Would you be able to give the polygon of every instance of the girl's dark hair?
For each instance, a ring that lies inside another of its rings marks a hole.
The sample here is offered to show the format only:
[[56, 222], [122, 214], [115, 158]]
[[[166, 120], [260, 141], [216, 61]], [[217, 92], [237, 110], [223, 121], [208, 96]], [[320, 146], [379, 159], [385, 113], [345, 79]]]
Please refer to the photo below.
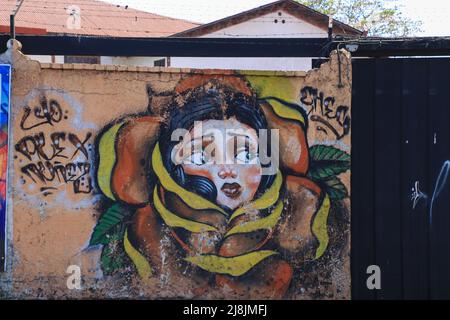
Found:
[[[175, 165], [172, 161], [171, 153], [174, 147], [180, 141], [171, 141], [171, 136], [173, 131], [180, 128], [188, 130], [192, 129], [195, 121], [210, 120], [222, 120], [234, 117], [239, 121], [251, 127], [259, 134], [259, 130], [268, 128], [267, 121], [261, 108], [256, 98], [234, 90], [222, 84], [213, 81], [210, 86], [205, 86], [193, 89], [183, 99], [181, 106], [174, 101], [169, 109], [167, 121], [161, 127], [159, 142], [161, 150], [164, 165], [174, 180], [186, 189], [196, 193], [211, 201], [215, 202], [217, 197], [217, 191], [215, 186], [207, 177], [186, 175], [181, 165]], [[274, 181], [274, 175], [263, 175], [256, 196], [257, 197], [265, 191]]]

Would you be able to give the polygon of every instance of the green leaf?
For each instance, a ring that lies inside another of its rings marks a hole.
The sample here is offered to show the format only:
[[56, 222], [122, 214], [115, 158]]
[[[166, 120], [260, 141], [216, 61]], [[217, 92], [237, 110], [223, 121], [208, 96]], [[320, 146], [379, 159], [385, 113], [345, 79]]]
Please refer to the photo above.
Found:
[[102, 251], [101, 258], [101, 262], [102, 270], [105, 274], [109, 275], [115, 271], [124, 268], [124, 263], [123, 250], [120, 249], [119, 246], [122, 243], [116, 240], [120, 237], [116, 235], [114, 240], [104, 247]]
[[114, 227], [121, 223], [124, 219], [129, 213], [129, 211], [119, 204], [116, 203], [109, 208], [101, 217], [95, 227], [91, 237], [89, 245], [96, 245], [100, 244], [107, 245], [110, 241], [110, 234]]
[[325, 180], [322, 181], [325, 188], [325, 192], [329, 195], [330, 199], [335, 200], [341, 200], [347, 197], [348, 197], [348, 192], [346, 186], [341, 182], [339, 178], [335, 177], [332, 177], [332, 178]]
[[396, 1], [376, 0], [296, 0], [299, 2], [311, 8], [321, 12], [362, 31], [367, 30], [369, 36], [383, 36], [398, 37], [413, 36], [422, 31], [423, 22], [417, 19], [411, 19], [403, 14], [400, 6], [392, 3]]
[[332, 146], [322, 145], [316, 145], [309, 148], [311, 160], [310, 168], [308, 173], [310, 177], [314, 180], [319, 181], [333, 177], [350, 169], [350, 155], [344, 151], [343, 151]]
[[350, 161], [350, 155], [344, 151], [339, 149], [332, 146], [324, 145], [314, 145], [309, 148], [310, 155], [312, 160], [317, 161], [331, 160], [338, 161]]

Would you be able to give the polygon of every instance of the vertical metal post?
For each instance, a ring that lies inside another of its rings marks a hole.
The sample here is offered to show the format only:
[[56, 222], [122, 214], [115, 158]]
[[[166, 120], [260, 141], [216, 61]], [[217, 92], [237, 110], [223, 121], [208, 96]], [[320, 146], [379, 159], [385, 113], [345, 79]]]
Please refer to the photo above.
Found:
[[25, 0], [21, 0], [19, 4], [17, 6], [13, 11], [11, 15], [10, 16], [10, 35], [11, 39], [15, 39], [15, 17], [18, 12], [24, 1]]
[[333, 20], [332, 16], [329, 16], [328, 29], [328, 40], [331, 41], [332, 41], [333, 33]]
[[337, 46], [337, 50], [338, 66], [338, 75], [339, 77], [338, 88], [342, 88], [343, 87], [342, 80], [341, 64], [340, 49], [340, 45], [343, 43], [339, 43]]
[[15, 14], [11, 14], [10, 17], [10, 37], [11, 39], [15, 39]]

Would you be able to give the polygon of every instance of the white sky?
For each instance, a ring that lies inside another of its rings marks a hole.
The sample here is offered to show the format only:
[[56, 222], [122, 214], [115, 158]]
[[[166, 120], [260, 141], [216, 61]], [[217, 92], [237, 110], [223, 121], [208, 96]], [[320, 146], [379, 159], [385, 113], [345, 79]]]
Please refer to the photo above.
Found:
[[[222, 18], [269, 3], [276, 1], [274, 0], [172, 0], [102, 0], [110, 3], [129, 6], [141, 10], [176, 18], [184, 19], [192, 21], [206, 23]], [[408, 17], [421, 20], [423, 23], [422, 29], [425, 31], [416, 35], [421, 36], [450, 36], [450, 0], [397, 0], [399, 1], [386, 0], [386, 2], [395, 2], [401, 7], [401, 11]]]

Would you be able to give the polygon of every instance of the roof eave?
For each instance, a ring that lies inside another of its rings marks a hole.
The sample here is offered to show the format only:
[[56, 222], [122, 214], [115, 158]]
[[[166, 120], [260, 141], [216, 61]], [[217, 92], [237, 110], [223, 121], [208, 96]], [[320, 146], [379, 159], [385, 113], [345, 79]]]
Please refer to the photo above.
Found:
[[[172, 35], [169, 37], [195, 37], [204, 35], [227, 27], [241, 23], [260, 16], [273, 11], [283, 9], [292, 14], [299, 14], [298, 9], [309, 12], [309, 13], [317, 18], [324, 20], [323, 25], [319, 26], [323, 29], [327, 29], [322, 26], [328, 25], [329, 16], [326, 15], [292, 0], [280, 0], [227, 17], [205, 24]], [[363, 31], [359, 30], [337, 20], [333, 19], [334, 26], [342, 30], [336, 34], [351, 36], [359, 36], [363, 35]]]

